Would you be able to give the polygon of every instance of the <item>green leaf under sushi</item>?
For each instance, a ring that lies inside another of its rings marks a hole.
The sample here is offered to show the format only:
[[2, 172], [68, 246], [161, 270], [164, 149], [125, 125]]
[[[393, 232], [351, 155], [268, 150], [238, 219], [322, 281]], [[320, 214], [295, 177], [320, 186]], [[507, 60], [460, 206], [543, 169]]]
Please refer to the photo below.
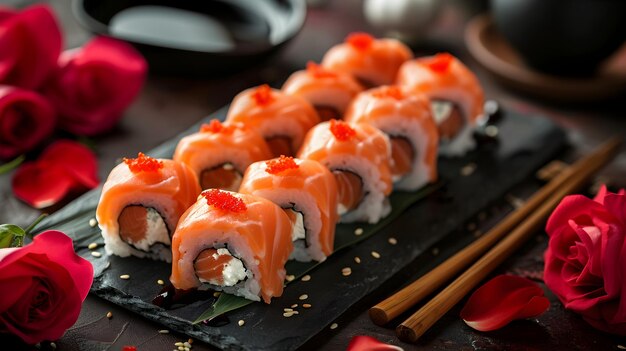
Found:
[[[394, 220], [414, 203], [441, 187], [442, 183], [440, 182], [427, 186], [415, 192], [396, 192], [392, 193], [389, 199], [392, 207], [391, 213], [376, 224], [358, 223], [338, 224], [336, 228], [334, 247], [335, 252], [357, 243], [373, 235]], [[254, 302], [241, 297], [222, 293], [212, 306], [197, 317], [193, 324], [197, 324], [207, 320], [210, 320], [223, 314], [241, 308]], [[286, 265], [287, 274], [292, 275], [297, 279], [309, 272], [321, 263], [314, 262], [306, 263], [293, 261], [289, 261]], [[362, 234], [356, 236], [354, 231], [358, 228], [364, 229]]]

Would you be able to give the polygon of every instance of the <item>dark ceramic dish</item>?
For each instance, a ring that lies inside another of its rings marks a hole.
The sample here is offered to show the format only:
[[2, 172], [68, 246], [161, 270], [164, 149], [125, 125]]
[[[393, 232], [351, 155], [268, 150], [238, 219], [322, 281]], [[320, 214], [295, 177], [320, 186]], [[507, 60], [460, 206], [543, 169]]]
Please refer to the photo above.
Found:
[[218, 75], [239, 70], [255, 64], [276, 52], [298, 33], [303, 25], [306, 14], [306, 5], [304, 0], [214, 0], [191, 1], [145, 0], [120, 0], [112, 1], [90, 0], [75, 0], [73, 4], [74, 14], [80, 23], [94, 33], [109, 36], [129, 42], [135, 46], [148, 60], [152, 72], [194, 75]]

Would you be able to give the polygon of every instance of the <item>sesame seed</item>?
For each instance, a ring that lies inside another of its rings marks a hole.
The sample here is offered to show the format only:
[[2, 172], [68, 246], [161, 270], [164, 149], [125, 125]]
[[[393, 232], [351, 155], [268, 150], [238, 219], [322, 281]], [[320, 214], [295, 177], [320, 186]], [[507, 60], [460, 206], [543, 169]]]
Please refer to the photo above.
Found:
[[187, 342], [190, 344], [193, 344], [193, 339], [189, 338]]
[[231, 164], [227, 163], [225, 164], [221, 167], [225, 170], [233, 170], [234, 168], [235, 167]]
[[[178, 346], [177, 350], [180, 351], [185, 351], [185, 348], [183, 346]], [[182, 345], [182, 343], [180, 344]]]
[[345, 276], [349, 276], [352, 272], [350, 267], [346, 267], [342, 269], [342, 275]]
[[463, 176], [469, 176], [475, 172], [477, 165], [474, 163], [470, 163], [461, 168], [460, 173]]
[[295, 303], [291, 305], [291, 308], [296, 308], [299, 306], [297, 305], [299, 304]]
[[284, 315], [283, 316], [287, 318], [288, 318], [294, 315], [293, 312], [286, 312], [282, 314]]
[[169, 334], [169, 330], [159, 330], [158, 333], [161, 334]]
[[291, 312], [294, 310], [291, 308], [284, 308], [284, 312]]
[[388, 240], [389, 244], [394, 245], [398, 244], [397, 243], [397, 239], [393, 237], [392, 237], [388, 238]]
[[436, 256], [437, 255], [439, 254], [439, 249], [435, 247], [435, 249], [434, 247], [431, 251], [432, 255]]
[[302, 305], [303, 308], [307, 308], [307, 309], [311, 307], [311, 304], [306, 303]]
[[239, 320], [238, 323], [238, 324], [240, 327], [244, 325], [245, 323], [246, 322], [242, 319], [243, 320]]
[[330, 325], [330, 329], [333, 330], [337, 328], [338, 326], [338, 324], [337, 323], [333, 323]]
[[361, 262], [361, 261], [360, 257], [356, 256], [355, 258], [354, 256], [354, 261], [358, 264], [362, 263]]
[[97, 220], [95, 218], [91, 218], [89, 221], [90, 228], [91, 227], [95, 227], [97, 224]]
[[176, 342], [174, 345], [177, 347], [182, 347], [183, 345], [183, 343], [181, 342]]
[[184, 351], [190, 351], [190, 348], [189, 347], [185, 347], [184, 345], [183, 350]]
[[311, 279], [311, 276], [310, 275], [306, 275], [302, 277], [301, 280], [305, 282], [308, 281], [312, 280]]
[[94, 242], [95, 243], [91, 243], [88, 245], [88, 249], [91, 250], [92, 250], [98, 247], [98, 244]]
[[111, 319], [113, 315], [112, 316], [112, 312], [108, 311], [110, 312], [107, 312], [106, 317], [109, 319]]
[[490, 137], [492, 137], [492, 138], [497, 136], [499, 132], [498, 127], [493, 125], [488, 125], [490, 126], [485, 127], [485, 134]]
[[379, 253], [375, 251], [372, 251], [371, 254], [373, 257], [377, 259], [381, 257]]
[[120, 275], [120, 279], [126, 280], [130, 279], [130, 275], [126, 274], [122, 274], [124, 275]]
[[292, 311], [291, 313], [296, 315], [300, 313], [297, 311]]
[[522, 207], [524, 204], [524, 200], [521, 199], [510, 194], [506, 194], [505, 198], [510, 205], [517, 209], [518, 208]]
[[216, 298], [220, 296], [221, 294], [221, 292], [217, 291], [216, 290], [213, 294], [213, 297], [217, 297]]
[[625, 350], [626, 348], [626, 346], [618, 344], [617, 347], [619, 349]]
[[364, 231], [363, 230], [363, 229], [359, 227], [360, 228], [356, 228], [354, 232], [354, 234], [358, 236], [362, 235]]
[[102, 254], [101, 253], [96, 251], [92, 251], [91, 254], [94, 257], [98, 258], [102, 256]]
[[301, 294], [303, 295], [299, 296], [299, 300], [305, 300], [309, 297], [308, 296], [307, 294]]
[[57, 347], [56, 343], [52, 342], [51, 341], [50, 346], [52, 349], [56, 349]]
[[293, 275], [287, 275], [286, 278], [286, 280], [290, 282], [294, 280], [295, 278], [295, 276]]
[[164, 281], [162, 279], [158, 279], [157, 282], [158, 285], [164, 285]]

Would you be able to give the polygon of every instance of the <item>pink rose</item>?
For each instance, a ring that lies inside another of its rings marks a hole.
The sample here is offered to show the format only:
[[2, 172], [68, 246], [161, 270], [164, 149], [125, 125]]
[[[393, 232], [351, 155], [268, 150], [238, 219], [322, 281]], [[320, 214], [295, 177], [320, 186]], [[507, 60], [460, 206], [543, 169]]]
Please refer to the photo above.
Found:
[[35, 5], [21, 11], [17, 11], [4, 7], [0, 7], [0, 84], [12, 85], [30, 89], [38, 88], [57, 66], [57, 61], [63, 45], [60, 29], [54, 15], [48, 6], [42, 5]]
[[147, 71], [147, 65], [144, 59], [133, 47], [126, 43], [106, 37], [97, 37], [79, 49], [63, 52], [59, 60], [59, 69], [45, 87], [44, 92], [56, 108], [59, 114], [61, 128], [76, 134], [85, 135], [94, 135], [110, 130], [121, 117], [124, 110], [134, 99], [142, 88]]
[[608, 192], [603, 186], [593, 201], [581, 195], [574, 195], [564, 198], [548, 220], [546, 231], [550, 237], [549, 246], [545, 254], [544, 280], [546, 284], [562, 302], [566, 308], [582, 315], [587, 322], [596, 328], [604, 331], [626, 336], [626, 193], [623, 189], [617, 194]]
[[73, 248], [72, 240], [63, 233], [56, 231], [47, 231], [36, 236], [33, 243], [20, 248], [0, 249], [0, 311], [0, 332], [14, 334], [30, 345], [45, 340], [55, 340], [61, 337], [66, 330], [75, 323], [79, 315], [82, 303], [88, 294], [93, 278], [93, 267], [88, 261], [76, 255]]
[[13, 87], [0, 85], [0, 159], [7, 159], [12, 158], [30, 150], [39, 144], [51, 134], [54, 128], [56, 117], [54, 110], [47, 100], [35, 92]]

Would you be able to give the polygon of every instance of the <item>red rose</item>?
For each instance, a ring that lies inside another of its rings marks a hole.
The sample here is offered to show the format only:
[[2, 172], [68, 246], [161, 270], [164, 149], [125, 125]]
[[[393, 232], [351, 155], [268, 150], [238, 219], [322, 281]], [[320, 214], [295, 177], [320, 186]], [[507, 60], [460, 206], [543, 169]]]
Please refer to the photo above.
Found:
[[545, 257], [544, 279], [546, 284], [562, 302], [566, 308], [582, 315], [585, 320], [597, 329], [626, 336], [626, 194], [623, 189], [617, 194], [608, 192], [604, 186], [593, 201], [581, 195], [574, 195], [564, 198], [548, 220], [546, 230], [550, 238]]
[[0, 6], [0, 83], [31, 89], [38, 88], [57, 66], [57, 61], [63, 45], [60, 29], [52, 11], [46, 5], [35, 5], [27, 8], [20, 12]]
[[147, 72], [147, 65], [143, 57], [130, 45], [120, 41], [104, 37], [97, 37], [79, 49], [63, 52], [59, 60], [59, 69], [50, 81], [46, 85], [44, 92], [56, 108], [59, 114], [61, 128], [76, 134], [85, 135], [95, 135], [111, 129], [120, 118], [123, 111], [134, 99], [141, 89]]
[[54, 110], [47, 100], [35, 92], [13, 87], [0, 85], [0, 159], [9, 159], [30, 150], [41, 142], [52, 133], [55, 124], [56, 116]]
[[93, 279], [93, 267], [88, 261], [76, 255], [73, 249], [72, 240], [63, 233], [56, 231], [48, 231], [35, 236], [33, 243], [20, 248], [0, 249], [0, 311], [0, 332], [14, 334], [30, 345], [45, 340], [55, 340], [61, 337], [66, 330], [75, 323], [80, 313], [82, 301], [86, 298]]

